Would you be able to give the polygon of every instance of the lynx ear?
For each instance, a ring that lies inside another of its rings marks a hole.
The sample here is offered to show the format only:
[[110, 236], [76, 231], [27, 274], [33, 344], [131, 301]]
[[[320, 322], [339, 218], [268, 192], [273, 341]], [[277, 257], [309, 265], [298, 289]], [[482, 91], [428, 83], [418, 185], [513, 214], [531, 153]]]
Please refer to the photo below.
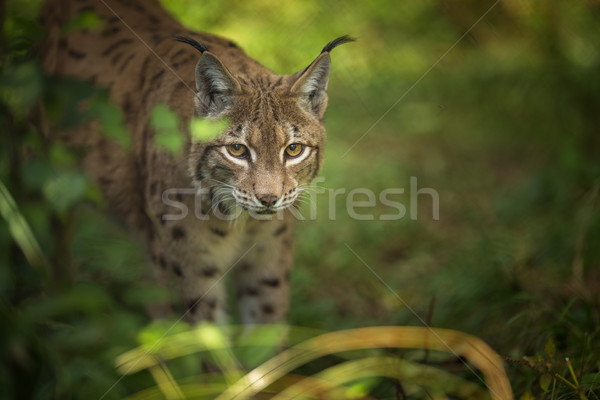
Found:
[[176, 40], [189, 44], [201, 52], [202, 54], [196, 66], [195, 72], [196, 84], [196, 90], [195, 103], [198, 114], [204, 116], [214, 118], [218, 118], [222, 116], [233, 106], [234, 96], [241, 91], [240, 84], [220, 60], [203, 45], [195, 40], [190, 38], [177, 36]]
[[239, 83], [215, 55], [209, 52], [204, 52], [196, 66], [195, 72], [196, 80], [196, 107], [200, 115], [211, 117], [220, 117], [233, 106], [234, 95], [240, 92], [241, 88]]
[[320, 55], [305, 69], [294, 75], [295, 81], [291, 88], [291, 92], [295, 95], [299, 96], [299, 104], [306, 110], [314, 115], [319, 119], [323, 118], [327, 105], [328, 98], [327, 93], [328, 80], [331, 68], [331, 60], [329, 54], [333, 49], [339, 45], [356, 40], [346, 35], [338, 38], [328, 43], [323, 49]]
[[318, 119], [322, 119], [326, 109], [328, 100], [327, 92], [327, 88], [331, 65], [329, 53], [322, 53], [304, 71], [300, 72], [298, 77], [292, 87], [291, 92], [295, 95], [299, 96], [299, 102], [300, 106], [317, 117]]

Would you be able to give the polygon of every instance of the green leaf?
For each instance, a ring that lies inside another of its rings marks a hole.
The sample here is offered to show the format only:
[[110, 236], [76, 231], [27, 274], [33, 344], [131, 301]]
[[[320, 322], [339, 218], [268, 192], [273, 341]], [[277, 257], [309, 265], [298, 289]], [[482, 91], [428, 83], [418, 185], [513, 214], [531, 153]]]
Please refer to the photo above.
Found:
[[184, 137], [179, 128], [179, 116], [165, 104], [157, 104], [152, 111], [150, 121], [151, 126], [155, 131], [154, 140], [157, 146], [172, 154], [179, 154], [183, 147], [184, 141]]
[[77, 158], [74, 152], [61, 145], [57, 144], [53, 144], [50, 149], [49, 158], [52, 165], [56, 165], [61, 167], [72, 168], [77, 167]]
[[77, 31], [89, 30], [94, 31], [100, 31], [103, 25], [103, 19], [95, 12], [91, 10], [86, 10], [77, 15], [72, 19], [61, 29], [61, 33], [66, 36], [67, 35]]
[[553, 380], [551, 376], [547, 374], [545, 374], [541, 376], [539, 380], [539, 384], [541, 388], [544, 392], [548, 392], [552, 383], [552, 379]]
[[107, 98], [103, 97], [99, 97], [94, 99], [90, 105], [89, 112], [92, 117], [98, 118], [102, 133], [107, 137], [113, 140], [123, 148], [128, 150], [131, 146], [131, 138], [124, 124], [123, 112], [119, 106]]
[[217, 120], [212, 120], [201, 118], [193, 118], [190, 122], [190, 128], [191, 136], [193, 141], [208, 141], [213, 139], [220, 135], [226, 128], [230, 123], [227, 119]]
[[155, 143], [161, 148], [172, 154], [178, 154], [180, 153], [184, 143], [183, 137], [181, 135], [178, 131], [162, 131], [156, 133], [155, 138]]
[[6, 103], [14, 114], [23, 117], [40, 94], [42, 85], [41, 72], [36, 64], [32, 62], [21, 64], [21, 65], [5, 67], [0, 73], [0, 100]]
[[65, 211], [76, 203], [85, 198], [88, 185], [88, 180], [81, 172], [73, 171], [69, 171], [67, 172], [59, 173], [48, 180], [43, 187], [43, 192], [47, 200], [50, 202], [54, 209], [60, 212]]
[[535, 399], [530, 390], [526, 390], [519, 398], [519, 400], [535, 400]]
[[177, 129], [179, 123], [179, 119], [178, 115], [165, 104], [156, 104], [151, 113], [151, 124], [153, 128], [157, 130], [166, 129]]
[[554, 358], [556, 350], [556, 347], [552, 337], [550, 337], [547, 341], [544, 348], [545, 352], [548, 356], [550, 359]]

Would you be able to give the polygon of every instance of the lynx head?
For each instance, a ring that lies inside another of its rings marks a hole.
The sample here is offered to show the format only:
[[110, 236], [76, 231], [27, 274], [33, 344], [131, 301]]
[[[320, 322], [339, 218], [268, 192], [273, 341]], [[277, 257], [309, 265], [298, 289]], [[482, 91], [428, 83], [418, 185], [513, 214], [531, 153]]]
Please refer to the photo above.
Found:
[[191, 150], [190, 165], [194, 182], [204, 189], [209, 188], [212, 202], [226, 204], [225, 209], [237, 205], [252, 213], [261, 214], [271, 214], [291, 206], [320, 169], [325, 141], [323, 118], [327, 105], [327, 87], [330, 70], [330, 50], [353, 39], [343, 36], [327, 44], [319, 55], [308, 67], [293, 75], [278, 76], [259, 66], [254, 74], [234, 76], [223, 62], [201, 44], [192, 39], [181, 37], [176, 38], [193, 46], [202, 53], [196, 67], [196, 82], [195, 111], [198, 116], [211, 119], [225, 119], [229, 125], [217, 138], [209, 142], [194, 143]]

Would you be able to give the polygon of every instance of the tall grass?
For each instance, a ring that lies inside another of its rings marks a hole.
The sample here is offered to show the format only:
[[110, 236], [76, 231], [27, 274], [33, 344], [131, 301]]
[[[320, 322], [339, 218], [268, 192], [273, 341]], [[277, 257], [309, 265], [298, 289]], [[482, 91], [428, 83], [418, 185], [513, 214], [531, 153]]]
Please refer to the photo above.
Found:
[[[480, 339], [457, 331], [415, 327], [373, 327], [325, 333], [297, 343], [247, 372], [242, 369], [242, 363], [235, 358], [236, 345], [228, 345], [227, 336], [218, 328], [212, 325], [202, 325], [176, 334], [162, 337], [117, 357], [118, 370], [124, 374], [138, 373], [143, 370], [150, 371], [157, 385], [129, 398], [149, 398], [161, 394], [170, 399], [197, 398], [214, 398], [218, 400], [255, 398], [261, 393], [274, 393], [273, 399], [306, 398], [346, 399], [357, 382], [365, 385], [363, 394], [367, 395], [374, 378], [391, 378], [411, 394], [426, 393], [442, 398], [451, 394], [454, 398], [477, 399], [485, 398], [485, 392], [492, 399], [510, 400], [514, 397], [500, 357]], [[398, 348], [442, 351], [465, 364], [466, 377], [450, 374], [439, 367], [412, 362], [401, 357], [392, 357], [384, 351]], [[199, 376], [191, 383], [179, 383], [168, 369], [169, 361], [196, 353], [197, 358], [214, 361], [222, 373]], [[255, 339], [244, 344], [251, 347], [267, 346], [276, 352], [281, 343], [271, 340], [259, 340], [264, 335], [272, 339], [274, 332], [280, 335], [280, 339], [285, 340], [285, 326], [260, 326], [254, 334]], [[329, 355], [346, 352], [345, 360], [308, 377], [293, 373], [304, 365]], [[374, 353], [356, 351], [380, 349]]]

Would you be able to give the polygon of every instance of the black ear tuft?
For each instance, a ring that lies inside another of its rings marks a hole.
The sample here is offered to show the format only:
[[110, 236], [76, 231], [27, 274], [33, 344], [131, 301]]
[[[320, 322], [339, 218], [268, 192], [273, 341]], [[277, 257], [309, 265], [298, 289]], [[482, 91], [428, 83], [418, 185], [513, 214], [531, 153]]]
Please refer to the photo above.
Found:
[[327, 52], [331, 52], [334, 48], [340, 45], [350, 42], [356, 41], [357, 40], [353, 38], [348, 35], [344, 35], [335, 39], [330, 42], [322, 49], [321, 53]]
[[208, 48], [204, 45], [196, 40], [188, 37], [180, 36], [176, 36], [175, 39], [176, 40], [190, 45], [202, 53], [208, 51]]
[[346, 35], [335, 39], [327, 44], [322, 50], [319, 56], [305, 69], [293, 75], [295, 81], [291, 88], [291, 92], [299, 96], [299, 105], [321, 120], [327, 106], [327, 88], [331, 65], [330, 57], [329, 53], [336, 47], [342, 44], [356, 40]]

